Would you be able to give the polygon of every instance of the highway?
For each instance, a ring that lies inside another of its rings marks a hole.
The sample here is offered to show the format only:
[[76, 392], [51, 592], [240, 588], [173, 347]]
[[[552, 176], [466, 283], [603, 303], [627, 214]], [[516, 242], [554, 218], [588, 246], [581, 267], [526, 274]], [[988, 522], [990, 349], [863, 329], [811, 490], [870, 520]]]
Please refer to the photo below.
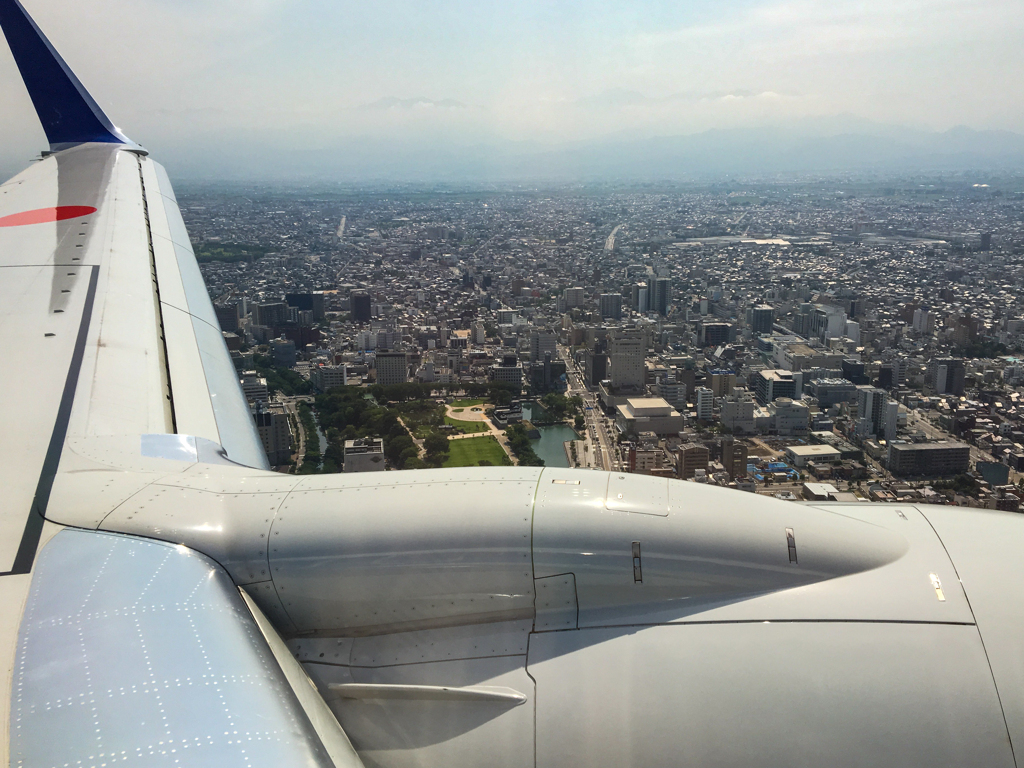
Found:
[[578, 395], [583, 399], [586, 429], [585, 440], [588, 455], [594, 457], [599, 455], [601, 466], [595, 468], [609, 471], [621, 469], [621, 465], [618, 459], [618, 449], [611, 432], [612, 428], [598, 404], [596, 395], [587, 388], [567, 349], [559, 344], [558, 351], [566, 365], [567, 375], [567, 396]]

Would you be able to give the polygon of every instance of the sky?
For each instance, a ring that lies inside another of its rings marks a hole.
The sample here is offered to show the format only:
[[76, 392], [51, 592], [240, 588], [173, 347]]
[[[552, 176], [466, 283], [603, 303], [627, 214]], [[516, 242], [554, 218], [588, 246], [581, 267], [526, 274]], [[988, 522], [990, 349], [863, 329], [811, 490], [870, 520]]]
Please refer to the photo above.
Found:
[[[100, 0], [84, 4], [55, 0], [21, 0], [117, 126], [164, 159], [202, 158], [215, 151], [253, 159], [262, 153], [374, 145], [460, 147], [502, 142], [557, 145], [622, 137], [667, 136], [810, 121], [825, 126], [859, 125], [868, 121], [940, 132], [959, 125], [1024, 133], [1024, 4], [1019, 0], [525, 0], [519, 2], [403, 0]], [[0, 168], [16, 170], [46, 145], [9, 51], [0, 45]]]

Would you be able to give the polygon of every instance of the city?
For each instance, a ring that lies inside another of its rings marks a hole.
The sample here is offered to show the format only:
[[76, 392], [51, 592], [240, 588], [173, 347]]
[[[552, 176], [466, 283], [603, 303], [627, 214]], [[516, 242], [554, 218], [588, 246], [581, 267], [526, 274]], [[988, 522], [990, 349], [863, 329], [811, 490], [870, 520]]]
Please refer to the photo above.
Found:
[[810, 178], [700, 184], [361, 188], [186, 187], [178, 197], [219, 320], [271, 463], [281, 471], [307, 473], [540, 463], [673, 477], [793, 500], [888, 501], [969, 505], [1017, 511], [1024, 465], [1024, 300], [1024, 179], [950, 175], [918, 178]]

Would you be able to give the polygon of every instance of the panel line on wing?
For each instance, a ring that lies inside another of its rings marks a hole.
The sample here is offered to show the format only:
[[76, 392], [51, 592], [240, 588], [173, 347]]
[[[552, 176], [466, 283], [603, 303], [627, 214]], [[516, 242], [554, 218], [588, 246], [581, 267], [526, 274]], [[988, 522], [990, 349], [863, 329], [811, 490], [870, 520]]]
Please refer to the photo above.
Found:
[[0, 573], [0, 576], [30, 573], [32, 568], [41, 535], [48, 503], [54, 480], [63, 450], [83, 360], [98, 282], [99, 267], [94, 265], [89, 268], [91, 272], [78, 333], [55, 422], [43, 463], [42, 468], [19, 547], [10, 571]]
[[167, 407], [170, 413], [172, 432], [177, 432], [177, 423], [175, 411], [163, 314], [163, 307], [160, 297], [160, 289], [157, 271], [152, 229], [151, 227], [145, 180], [143, 174], [141, 157], [136, 156], [138, 165], [141, 194], [153, 285], [156, 296], [156, 302], [159, 330], [159, 345], [158, 350], [166, 388]]

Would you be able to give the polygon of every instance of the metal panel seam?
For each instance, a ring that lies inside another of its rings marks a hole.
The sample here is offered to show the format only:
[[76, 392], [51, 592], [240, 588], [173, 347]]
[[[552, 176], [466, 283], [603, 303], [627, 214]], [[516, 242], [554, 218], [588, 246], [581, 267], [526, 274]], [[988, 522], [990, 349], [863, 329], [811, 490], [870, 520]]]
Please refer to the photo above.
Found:
[[50, 441], [46, 452], [39, 479], [22, 538], [11, 570], [0, 575], [23, 574], [31, 572], [43, 526], [50, 494], [63, 450], [82, 365], [98, 282], [99, 265], [91, 265], [91, 273], [78, 334]]
[[963, 592], [969, 610], [974, 619], [974, 623], [990, 673], [995, 693], [1003, 718], [1008, 742], [1010, 746], [1011, 756], [1016, 766], [1018, 764], [1002, 698], [988, 651], [972, 605], [966, 587], [963, 583], [955, 563], [939, 533], [928, 517], [919, 507], [914, 507], [926, 521], [938, 540], [949, 560]]
[[150, 264], [153, 282], [160, 335], [159, 342], [159, 349], [166, 389], [167, 406], [170, 412], [172, 433], [177, 433], [177, 427], [169, 362], [163, 316], [163, 310], [160, 294], [159, 278], [157, 271], [152, 231], [151, 227], [145, 181], [142, 168], [143, 158], [136, 155], [138, 167], [144, 218], [147, 238]]

